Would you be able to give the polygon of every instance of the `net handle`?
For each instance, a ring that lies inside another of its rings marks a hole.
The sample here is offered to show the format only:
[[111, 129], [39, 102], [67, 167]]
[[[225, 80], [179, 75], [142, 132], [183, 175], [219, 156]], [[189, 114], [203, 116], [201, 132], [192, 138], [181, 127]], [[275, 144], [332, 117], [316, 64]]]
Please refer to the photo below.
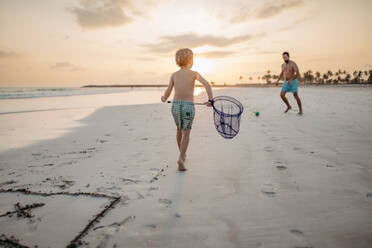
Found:
[[[195, 105], [207, 105], [204, 103], [200, 103], [196, 102], [196, 103], [193, 104]], [[175, 101], [167, 101], [167, 103], [172, 103]]]

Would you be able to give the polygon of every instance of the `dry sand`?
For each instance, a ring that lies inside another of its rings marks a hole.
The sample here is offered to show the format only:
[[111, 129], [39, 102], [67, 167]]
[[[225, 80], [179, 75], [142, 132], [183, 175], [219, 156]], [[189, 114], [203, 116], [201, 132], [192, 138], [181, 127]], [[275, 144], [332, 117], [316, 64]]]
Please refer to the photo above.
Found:
[[[157, 104], [102, 107], [81, 121], [82, 125], [59, 137], [0, 153], [0, 189], [27, 189], [33, 192], [53, 193], [47, 196], [17, 192], [0, 193], [0, 216], [15, 209], [14, 205], [19, 201], [21, 205], [41, 203], [45, 205], [5, 216], [0, 217], [0, 234], [13, 235], [22, 245], [44, 247], [66, 247], [97, 214], [107, 209], [104, 216], [90, 226], [79, 239], [83, 243], [82, 247], [253, 247], [277, 248], [286, 247], [348, 247], [372, 248], [372, 87], [350, 87], [329, 88], [305, 87], [300, 89], [305, 115], [298, 117], [295, 110], [283, 115], [285, 107], [280, 100], [278, 88], [257, 88], [225, 89], [215, 92], [216, 95], [230, 95], [241, 101], [246, 109], [242, 116], [240, 133], [232, 140], [226, 140], [219, 136], [214, 128], [211, 109], [198, 105], [186, 163], [188, 172], [177, 172], [177, 150], [175, 138], [176, 129], [171, 116], [169, 104]], [[97, 197], [86, 195], [54, 195], [55, 192], [87, 192], [105, 194]], [[106, 209], [115, 197], [121, 197], [111, 208]], [[289, 96], [292, 106], [297, 109], [294, 99]], [[259, 118], [254, 115], [255, 111], [261, 112]]]

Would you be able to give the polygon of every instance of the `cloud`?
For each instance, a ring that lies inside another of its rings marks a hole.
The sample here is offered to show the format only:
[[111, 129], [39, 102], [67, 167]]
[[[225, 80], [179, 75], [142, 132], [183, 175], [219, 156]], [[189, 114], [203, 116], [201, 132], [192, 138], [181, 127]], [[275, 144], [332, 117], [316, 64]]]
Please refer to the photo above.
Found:
[[240, 5], [239, 8], [232, 12], [234, 16], [230, 18], [230, 23], [233, 24], [242, 23], [249, 20], [256, 19], [266, 19], [275, 16], [288, 9], [299, 7], [304, 4], [303, 0], [270, 0], [264, 2], [257, 7], [250, 6], [246, 5]]
[[200, 53], [196, 54], [196, 55], [208, 58], [224, 58], [229, 56], [233, 54], [235, 54], [235, 52], [231, 51], [210, 51], [208, 52]]
[[255, 51], [252, 53], [259, 55], [273, 54], [277, 54], [281, 55], [282, 52], [278, 51], [270, 50], [263, 50], [259, 51]]
[[253, 14], [252, 13], [247, 7], [243, 6], [237, 10], [234, 14], [234, 16], [230, 19], [230, 23], [233, 24], [241, 23], [246, 21], [252, 18]]
[[169, 53], [174, 51], [177, 49], [184, 47], [193, 48], [207, 45], [217, 47], [226, 47], [235, 44], [241, 43], [246, 41], [253, 40], [266, 34], [255, 35], [257, 36], [249, 35], [245, 35], [229, 38], [224, 37], [220, 36], [208, 35], [198, 35], [194, 33], [187, 33], [189, 34], [184, 34], [173, 36], [165, 36], [161, 37], [161, 42], [153, 44], [146, 44], [142, 46], [148, 49], [148, 51], [156, 53]]
[[13, 57], [18, 56], [18, 54], [14, 52], [8, 52], [0, 50], [0, 58]]
[[301, 0], [283, 0], [279, 1], [265, 2], [259, 9], [256, 17], [262, 19], [269, 18], [278, 14], [288, 9], [298, 7], [303, 5], [303, 1]]
[[150, 57], [133, 57], [133, 59], [140, 61], [148, 62], [149, 61], [156, 61], [157, 59], [158, 58]]
[[283, 31], [289, 30], [293, 28], [299, 24], [300, 24], [308, 20], [312, 17], [311, 15], [308, 15], [304, 16], [296, 20], [290, 24], [282, 27], [278, 30]]
[[132, 3], [128, 0], [107, 0], [103, 1], [95, 0], [80, 0], [82, 7], [74, 8], [68, 8], [69, 11], [75, 15], [77, 23], [83, 28], [88, 29], [96, 29], [110, 27], [121, 26], [130, 23], [133, 19], [129, 17], [128, 12], [132, 12], [134, 14], [138, 14], [133, 8]]
[[71, 62], [57, 62], [57, 63], [50, 67], [50, 69], [56, 70], [61, 69], [66, 69], [70, 71], [80, 71], [84, 70], [84, 69], [80, 67], [70, 63]]

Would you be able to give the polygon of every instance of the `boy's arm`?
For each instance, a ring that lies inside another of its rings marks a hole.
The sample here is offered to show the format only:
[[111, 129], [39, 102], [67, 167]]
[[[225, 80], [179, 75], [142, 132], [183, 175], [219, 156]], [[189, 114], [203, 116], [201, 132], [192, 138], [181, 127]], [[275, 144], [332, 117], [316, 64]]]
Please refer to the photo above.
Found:
[[205, 88], [207, 92], [208, 96], [208, 100], [212, 100], [213, 99], [213, 95], [211, 87], [208, 81], [203, 78], [197, 71], [196, 73], [196, 80], [198, 80]]
[[174, 86], [173, 75], [173, 73], [170, 79], [168, 87], [165, 92], [163, 96], [161, 97], [161, 101], [164, 102], [167, 100], [171, 93]]

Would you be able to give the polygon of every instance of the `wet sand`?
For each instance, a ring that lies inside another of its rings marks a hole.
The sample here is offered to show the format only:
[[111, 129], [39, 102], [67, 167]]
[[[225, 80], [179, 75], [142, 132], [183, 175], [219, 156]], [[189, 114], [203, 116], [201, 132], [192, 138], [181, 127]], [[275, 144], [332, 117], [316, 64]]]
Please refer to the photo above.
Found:
[[[230, 95], [241, 101], [246, 109], [242, 116], [240, 133], [232, 140], [226, 140], [219, 136], [214, 127], [211, 109], [198, 105], [186, 162], [187, 172], [177, 172], [176, 129], [171, 116], [169, 104], [152, 104], [125, 106], [108, 106], [100, 108], [82, 120], [79, 125], [61, 136], [16, 149], [5, 151], [0, 154], [0, 188], [4, 191], [25, 189], [36, 193], [14, 192], [0, 192], [0, 228], [1, 240], [9, 239], [29, 247], [66, 247], [73, 240], [85, 247], [320, 247], [372, 247], [372, 237], [372, 91], [371, 87], [335, 88], [300, 87], [305, 114], [301, 117], [296, 115], [297, 106], [292, 96], [288, 96], [293, 108], [288, 114], [283, 114], [285, 107], [279, 97], [279, 88], [259, 88], [225, 89], [216, 91], [216, 95]], [[18, 208], [37, 203], [45, 204], [24, 210], [31, 214], [5, 214]], [[75, 195], [53, 194], [60, 192], [102, 194], [98, 197], [81, 194]], [[91, 220], [108, 208], [96, 222]], [[111, 199], [120, 199], [110, 208]], [[85, 229], [85, 234], [74, 240]], [[37, 193], [47, 193], [52, 195], [44, 196]]]

